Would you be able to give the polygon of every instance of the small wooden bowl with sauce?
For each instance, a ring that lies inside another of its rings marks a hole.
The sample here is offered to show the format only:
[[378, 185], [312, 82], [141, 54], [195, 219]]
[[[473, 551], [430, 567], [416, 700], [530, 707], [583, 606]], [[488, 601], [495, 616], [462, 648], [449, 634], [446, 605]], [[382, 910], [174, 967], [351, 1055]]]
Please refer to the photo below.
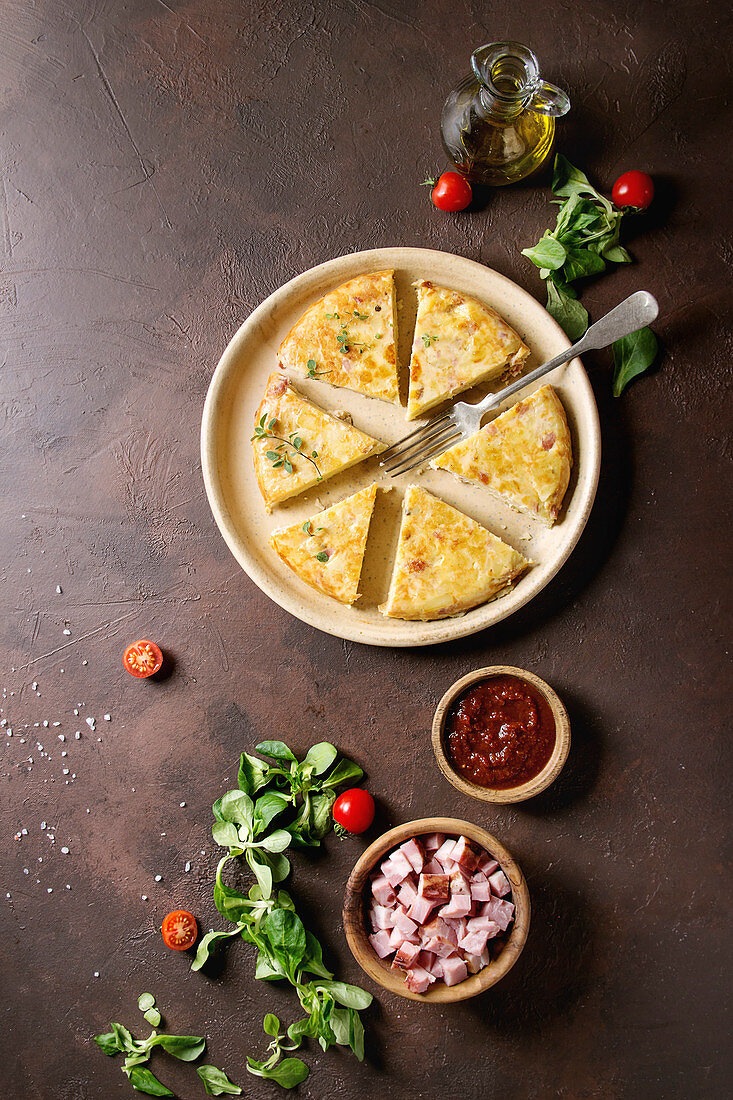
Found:
[[[532, 673], [512, 666], [489, 666], [471, 672], [454, 683], [443, 696], [435, 712], [432, 730], [432, 743], [437, 762], [444, 776], [461, 792], [484, 802], [499, 803], [516, 803], [533, 797], [543, 791], [556, 779], [566, 762], [570, 746], [570, 722], [564, 706], [558, 696], [547, 683]], [[495, 786], [486, 786], [470, 780], [457, 765], [453, 758], [449, 743], [448, 728], [455, 719], [456, 709], [471, 691], [481, 683], [501, 679], [504, 684], [507, 677], [524, 682], [530, 699], [534, 696], [541, 718], [544, 712], [543, 725], [547, 728], [550, 714], [554, 724], [554, 743], [547, 758], [538, 771], [516, 785], [503, 784]]]
[[[347, 883], [343, 908], [343, 922], [347, 941], [354, 957], [366, 974], [386, 990], [411, 1000], [432, 1003], [452, 1003], [472, 998], [496, 984], [514, 965], [523, 949], [529, 932], [531, 909], [529, 893], [522, 871], [509, 852], [492, 834], [468, 821], [450, 818], [430, 817], [409, 822], [388, 831], [371, 844], [356, 863]], [[514, 919], [506, 939], [497, 955], [481, 970], [452, 986], [437, 982], [421, 995], [406, 989], [404, 972], [393, 967], [389, 959], [380, 959], [369, 942], [366, 915], [366, 898], [373, 870], [389, 852], [407, 840], [436, 832], [443, 833], [447, 837], [465, 836], [487, 852], [499, 863], [510, 883], [512, 901], [515, 907]]]

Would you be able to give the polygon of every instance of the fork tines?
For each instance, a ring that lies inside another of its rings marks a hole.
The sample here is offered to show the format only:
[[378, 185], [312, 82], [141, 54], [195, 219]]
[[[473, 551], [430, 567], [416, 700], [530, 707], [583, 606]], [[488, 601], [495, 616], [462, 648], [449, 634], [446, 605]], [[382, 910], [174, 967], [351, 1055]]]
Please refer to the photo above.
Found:
[[449, 414], [444, 414], [423, 425], [392, 445], [381, 455], [380, 464], [393, 476], [397, 476], [417, 467], [442, 451], [461, 434]]

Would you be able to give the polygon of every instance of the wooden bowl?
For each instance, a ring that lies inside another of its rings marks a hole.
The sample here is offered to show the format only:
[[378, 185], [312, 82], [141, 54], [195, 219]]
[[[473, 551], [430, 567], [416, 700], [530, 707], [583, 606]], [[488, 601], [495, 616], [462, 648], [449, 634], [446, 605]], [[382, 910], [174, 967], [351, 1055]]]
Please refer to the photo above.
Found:
[[[385, 989], [407, 999], [436, 1003], [456, 1002], [474, 997], [494, 985], [511, 969], [521, 953], [528, 935], [531, 908], [528, 889], [522, 872], [510, 854], [492, 834], [467, 821], [449, 818], [433, 817], [409, 822], [388, 831], [370, 845], [357, 862], [347, 882], [343, 911], [344, 928], [349, 946], [355, 958], [366, 974]], [[410, 838], [439, 831], [447, 836], [464, 835], [481, 846], [497, 860], [511, 884], [515, 914], [510, 933], [498, 956], [479, 972], [451, 987], [437, 981], [425, 994], [416, 994], [406, 988], [403, 972], [392, 968], [390, 961], [380, 959], [369, 942], [365, 908], [365, 893], [372, 871], [388, 852]]]
[[[432, 743], [437, 762], [444, 776], [461, 792], [484, 802], [499, 803], [516, 803], [533, 797], [543, 791], [557, 778], [567, 759], [570, 747], [570, 723], [565, 707], [553, 689], [544, 681], [532, 673], [512, 666], [489, 666], [474, 671], [456, 681], [441, 698], [435, 713], [432, 729]], [[554, 716], [556, 733], [554, 749], [545, 767], [534, 777], [525, 783], [513, 788], [501, 789], [488, 788], [472, 783], [455, 770], [445, 747], [445, 723], [448, 711], [455, 700], [477, 681], [510, 674], [526, 681], [541, 693], [548, 703]]]

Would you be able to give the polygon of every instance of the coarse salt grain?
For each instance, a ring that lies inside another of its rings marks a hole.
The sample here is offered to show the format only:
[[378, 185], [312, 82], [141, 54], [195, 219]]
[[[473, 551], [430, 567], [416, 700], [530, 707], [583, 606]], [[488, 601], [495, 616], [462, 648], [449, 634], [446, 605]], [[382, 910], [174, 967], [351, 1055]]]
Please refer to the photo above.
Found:
[[92, 717], [87, 717], [85, 720], [88, 726], [93, 730], [94, 730], [95, 726], [95, 719]]
[[57, 585], [56, 588], [56, 593], [58, 594], [62, 594], [62, 589], [60, 585]]
[[190, 872], [191, 868], [191, 862], [187, 861], [184, 866], [184, 870], [186, 873]]
[[184, 808], [186, 806], [186, 802], [184, 801], [183, 801], [179, 804], [181, 808]]
[[71, 630], [67, 628], [66, 627], [63, 631], [63, 634], [68, 636], [71, 635]]
[[111, 719], [111, 715], [109, 714], [104, 714], [104, 716], [103, 716], [105, 721], [110, 721]]
[[69, 854], [70, 849], [68, 847], [64, 846], [60, 849], [63, 855], [64, 854]]
[[156, 875], [154, 880], [157, 882], [163, 881], [162, 880], [162, 876], [160, 875]]

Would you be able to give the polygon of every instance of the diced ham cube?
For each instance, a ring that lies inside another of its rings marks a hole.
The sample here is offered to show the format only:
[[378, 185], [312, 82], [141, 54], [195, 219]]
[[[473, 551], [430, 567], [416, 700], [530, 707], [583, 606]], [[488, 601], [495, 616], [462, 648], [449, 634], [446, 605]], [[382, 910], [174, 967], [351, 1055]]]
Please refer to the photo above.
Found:
[[447, 986], [452, 986], [464, 980], [468, 975], [467, 967], [464, 961], [458, 955], [442, 960], [442, 966], [443, 980]]
[[424, 949], [433, 953], [443, 958], [448, 957], [456, 953], [456, 945], [441, 937], [432, 937], [423, 942]]
[[444, 865], [446, 860], [451, 858], [451, 854], [455, 845], [455, 840], [448, 838], [435, 853], [434, 858]]
[[380, 869], [382, 874], [387, 880], [390, 886], [394, 889], [400, 885], [404, 881], [407, 876], [396, 866], [390, 858], [382, 863]]
[[418, 924], [422, 925], [426, 920], [435, 906], [436, 902], [423, 896], [417, 896], [408, 910], [408, 916]]
[[416, 965], [406, 971], [406, 986], [411, 992], [419, 994], [425, 993], [430, 986], [431, 982], [435, 980], [434, 976], [421, 967]]
[[395, 894], [393, 889], [384, 875], [379, 875], [372, 879], [371, 886], [372, 894], [376, 902], [381, 905], [386, 906], [392, 905], [395, 900]]
[[452, 872], [450, 876], [450, 891], [451, 895], [456, 894], [470, 894], [470, 880], [459, 868]]
[[512, 919], [514, 912], [514, 906], [510, 902], [494, 899], [482, 906], [482, 915], [487, 916], [498, 924], [501, 930], [505, 931], [508, 927]]
[[473, 932], [468, 932], [459, 943], [459, 947], [465, 952], [473, 954], [480, 955], [486, 946], [488, 935], [487, 931], [477, 931]]
[[472, 880], [470, 884], [470, 892], [472, 900], [476, 901], [485, 902], [491, 900], [492, 895], [489, 881], [485, 879], [481, 881]]
[[449, 877], [445, 874], [433, 875], [422, 873], [419, 878], [418, 892], [419, 896], [425, 897], [437, 902], [447, 902], [451, 895], [451, 885]]
[[495, 937], [501, 930], [499, 925], [489, 917], [481, 915], [477, 917], [472, 918], [467, 921], [467, 932], [471, 933], [479, 931], [481, 932], [486, 931], [489, 939]]
[[383, 959], [393, 953], [394, 949], [390, 943], [390, 937], [387, 931], [381, 930], [376, 933], [369, 935], [369, 939], [378, 957]]
[[432, 965], [430, 969], [431, 974], [437, 979], [435, 980], [441, 980], [443, 976], [442, 959], [436, 956]]
[[409, 908], [412, 904], [417, 896], [417, 891], [408, 878], [397, 888], [396, 897], [399, 903]]
[[487, 877], [499, 868], [498, 862], [491, 857], [484, 851], [479, 858], [477, 869], [481, 871]]
[[415, 964], [421, 950], [420, 944], [413, 944], [406, 940], [399, 948], [392, 963], [393, 967], [401, 969], [407, 969]]
[[433, 858], [426, 861], [423, 868], [423, 873], [434, 874], [444, 874], [445, 872], [442, 864]]
[[418, 873], [422, 872], [424, 861], [423, 852], [418, 842], [413, 838], [401, 845], [398, 851], [402, 852], [407, 859], [413, 869]]
[[417, 931], [417, 925], [402, 909], [398, 909], [393, 922], [394, 927], [409, 937]]
[[460, 836], [455, 844], [450, 857], [469, 873], [475, 870], [477, 866], [479, 857], [479, 853], [476, 846], [464, 836]]
[[404, 933], [401, 932], [399, 928], [393, 927], [389, 933], [390, 944], [393, 950], [398, 950], [405, 941]]
[[395, 869], [403, 873], [403, 880], [413, 872], [413, 867], [410, 861], [402, 850], [399, 849], [390, 855], [390, 860]]
[[422, 841], [425, 851], [429, 853], [437, 851], [441, 846], [445, 839], [444, 834], [440, 833], [434, 833], [423, 836]]
[[499, 869], [487, 877], [490, 884], [493, 894], [499, 897], [503, 897], [511, 892], [510, 884], [503, 871]]
[[469, 973], [474, 974], [478, 973], [484, 966], [479, 956], [473, 955], [467, 953], [464, 960], [468, 969]]
[[392, 916], [393, 910], [388, 907], [377, 905], [373, 905], [371, 909], [371, 915], [372, 925], [375, 931], [383, 929], [390, 929], [392, 926]]
[[457, 935], [453, 923], [443, 920], [439, 915], [435, 915], [431, 920], [425, 923], [422, 927], [422, 933], [429, 937], [439, 937], [457, 946]]
[[450, 903], [440, 909], [440, 916], [444, 919], [454, 917], [466, 917], [471, 913], [472, 905], [470, 895], [462, 894], [455, 894], [451, 896]]

